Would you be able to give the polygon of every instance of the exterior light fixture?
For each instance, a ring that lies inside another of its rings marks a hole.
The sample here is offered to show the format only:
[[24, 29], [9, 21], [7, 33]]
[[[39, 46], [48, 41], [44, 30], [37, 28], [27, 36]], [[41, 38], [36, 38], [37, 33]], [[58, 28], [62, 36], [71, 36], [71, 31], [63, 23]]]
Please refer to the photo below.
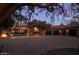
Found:
[[4, 33], [3, 34], [2, 32], [1, 37], [4, 38], [8, 37], [8, 35]]

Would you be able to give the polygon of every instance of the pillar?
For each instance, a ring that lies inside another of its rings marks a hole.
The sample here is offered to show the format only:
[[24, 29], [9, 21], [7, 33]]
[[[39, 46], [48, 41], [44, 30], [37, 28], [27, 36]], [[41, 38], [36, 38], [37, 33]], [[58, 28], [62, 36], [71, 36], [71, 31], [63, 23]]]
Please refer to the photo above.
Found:
[[[45, 36], [46, 30], [43, 31], [43, 36]], [[42, 31], [41, 30], [41, 32], [42, 32]]]
[[52, 35], [54, 35], [54, 30], [50, 30], [52, 31]]
[[68, 37], [69, 34], [69, 29], [65, 29], [67, 30], [65, 32]]

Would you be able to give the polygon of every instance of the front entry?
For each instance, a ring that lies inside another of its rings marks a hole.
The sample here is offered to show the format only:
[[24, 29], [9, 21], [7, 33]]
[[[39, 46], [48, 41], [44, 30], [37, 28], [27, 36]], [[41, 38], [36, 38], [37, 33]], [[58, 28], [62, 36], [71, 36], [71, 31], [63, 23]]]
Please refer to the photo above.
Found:
[[65, 30], [61, 31], [63, 32], [62, 35], [65, 35]]

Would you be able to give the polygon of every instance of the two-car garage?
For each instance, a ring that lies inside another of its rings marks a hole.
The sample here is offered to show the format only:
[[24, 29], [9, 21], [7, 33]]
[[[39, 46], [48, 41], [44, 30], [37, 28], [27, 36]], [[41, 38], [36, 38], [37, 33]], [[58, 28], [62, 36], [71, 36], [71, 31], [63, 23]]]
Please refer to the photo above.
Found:
[[68, 30], [69, 30], [67, 34], [67, 30], [65, 29], [66, 30], [59, 30], [61, 29], [57, 30], [46, 30], [45, 35], [66, 35], [73, 36], [77, 36], [79, 34], [77, 32], [79, 31], [76, 29], [71, 29], [73, 28], [69, 29]]

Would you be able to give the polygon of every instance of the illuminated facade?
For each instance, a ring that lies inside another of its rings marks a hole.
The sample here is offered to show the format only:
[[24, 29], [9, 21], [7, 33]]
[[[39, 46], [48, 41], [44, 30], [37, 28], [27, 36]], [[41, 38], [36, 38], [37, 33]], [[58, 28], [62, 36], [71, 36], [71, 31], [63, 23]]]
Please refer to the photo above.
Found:
[[34, 29], [28, 29], [30, 28], [26, 25], [28, 24], [15, 24], [13, 28], [11, 29], [11, 33], [15, 35], [15, 34], [20, 35], [30, 36], [37, 35], [42, 35], [43, 34], [41, 30], [40, 30], [36, 27], [32, 28]]
[[13, 28], [11, 29], [11, 33], [16, 34], [27, 34], [27, 28], [28, 30], [27, 24], [15, 24]]

